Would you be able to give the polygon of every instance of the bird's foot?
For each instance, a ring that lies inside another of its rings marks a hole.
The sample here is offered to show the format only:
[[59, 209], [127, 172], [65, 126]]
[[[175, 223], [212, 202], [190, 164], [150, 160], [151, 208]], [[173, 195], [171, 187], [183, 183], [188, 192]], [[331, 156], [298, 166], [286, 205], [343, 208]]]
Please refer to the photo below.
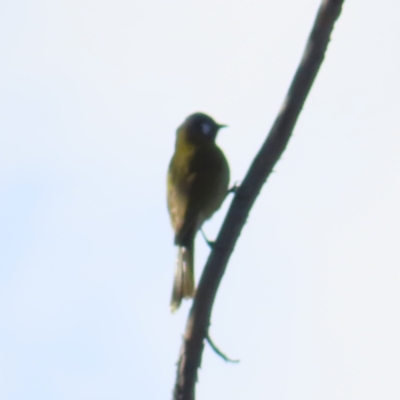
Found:
[[236, 193], [240, 186], [239, 181], [236, 181], [232, 187], [228, 189], [228, 190], [227, 194], [231, 194], [230, 193], [236, 194]]

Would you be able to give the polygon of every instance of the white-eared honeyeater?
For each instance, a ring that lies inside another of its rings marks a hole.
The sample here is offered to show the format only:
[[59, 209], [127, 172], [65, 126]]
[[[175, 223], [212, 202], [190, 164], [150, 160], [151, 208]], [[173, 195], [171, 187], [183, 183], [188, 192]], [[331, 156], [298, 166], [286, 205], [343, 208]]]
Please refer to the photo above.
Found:
[[171, 310], [174, 311], [179, 308], [182, 299], [193, 297], [195, 288], [194, 281], [194, 241], [197, 232], [201, 227], [205, 220], [209, 219], [215, 211], [219, 209], [228, 192], [229, 178], [229, 166], [223, 153], [215, 142], [218, 131], [225, 126], [217, 123], [210, 117], [202, 113], [196, 113], [189, 116], [177, 129], [176, 138], [175, 152], [169, 165], [168, 173], [167, 192], [168, 208], [172, 225], [175, 235], [175, 244], [179, 247], [171, 303]]

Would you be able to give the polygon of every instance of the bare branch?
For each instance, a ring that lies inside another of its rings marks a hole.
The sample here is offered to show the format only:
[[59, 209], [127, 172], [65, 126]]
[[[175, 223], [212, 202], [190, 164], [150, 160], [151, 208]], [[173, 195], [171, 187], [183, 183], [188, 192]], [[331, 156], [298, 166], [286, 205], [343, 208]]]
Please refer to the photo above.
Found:
[[174, 391], [174, 400], [194, 400], [198, 369], [201, 363], [204, 341], [207, 337], [213, 303], [220, 283], [237, 240], [258, 194], [287, 145], [302, 108], [324, 58], [334, 24], [340, 14], [344, 0], [323, 0], [319, 10], [311, 32], [301, 61], [280, 111], [263, 145], [254, 160], [245, 178], [236, 193], [212, 251], [205, 266], [189, 316], [177, 368], [177, 376]]

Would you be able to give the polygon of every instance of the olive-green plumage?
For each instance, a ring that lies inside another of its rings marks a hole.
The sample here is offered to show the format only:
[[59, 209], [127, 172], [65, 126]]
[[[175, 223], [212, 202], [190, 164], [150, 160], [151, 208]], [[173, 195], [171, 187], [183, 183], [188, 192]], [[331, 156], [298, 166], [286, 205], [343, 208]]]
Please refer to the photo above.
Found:
[[224, 155], [215, 143], [215, 139], [219, 129], [225, 126], [217, 124], [211, 117], [201, 113], [196, 113], [189, 116], [177, 130], [175, 152], [171, 160], [168, 171], [168, 182], [167, 186], [168, 208], [175, 235], [175, 244], [179, 247], [171, 303], [171, 310], [174, 311], [179, 308], [182, 299], [193, 297], [195, 288], [194, 281], [194, 240], [197, 232], [201, 227], [204, 221], [211, 217], [214, 212], [219, 209], [228, 191], [229, 177], [229, 167]]

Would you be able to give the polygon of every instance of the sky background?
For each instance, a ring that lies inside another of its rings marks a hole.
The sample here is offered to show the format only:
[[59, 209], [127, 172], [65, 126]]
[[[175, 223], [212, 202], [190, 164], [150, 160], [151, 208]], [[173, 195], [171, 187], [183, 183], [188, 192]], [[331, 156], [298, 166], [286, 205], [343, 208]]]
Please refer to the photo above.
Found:
[[[176, 127], [192, 112], [203, 111], [230, 127], [220, 132], [218, 142], [230, 162], [232, 183], [241, 180], [274, 120], [300, 58], [320, 1], [315, 0], [253, 1], [70, 1], [2, 0], [0, 6], [0, 398], [7, 400], [98, 400], [171, 399], [175, 368], [190, 302], [186, 302], [175, 315], [170, 315], [169, 304], [176, 253], [165, 203], [165, 173], [173, 151]], [[221, 349], [241, 364], [226, 364], [206, 347], [197, 388], [197, 399], [359, 400], [400, 398], [400, 196], [399, 73], [400, 3], [393, 0], [348, 0], [333, 35], [327, 56], [301, 115], [289, 146], [256, 202], [234, 252], [217, 297], [212, 319], [211, 335]], [[204, 228], [210, 239], [216, 236], [230, 199]], [[209, 252], [201, 236], [196, 243], [197, 277]]]

